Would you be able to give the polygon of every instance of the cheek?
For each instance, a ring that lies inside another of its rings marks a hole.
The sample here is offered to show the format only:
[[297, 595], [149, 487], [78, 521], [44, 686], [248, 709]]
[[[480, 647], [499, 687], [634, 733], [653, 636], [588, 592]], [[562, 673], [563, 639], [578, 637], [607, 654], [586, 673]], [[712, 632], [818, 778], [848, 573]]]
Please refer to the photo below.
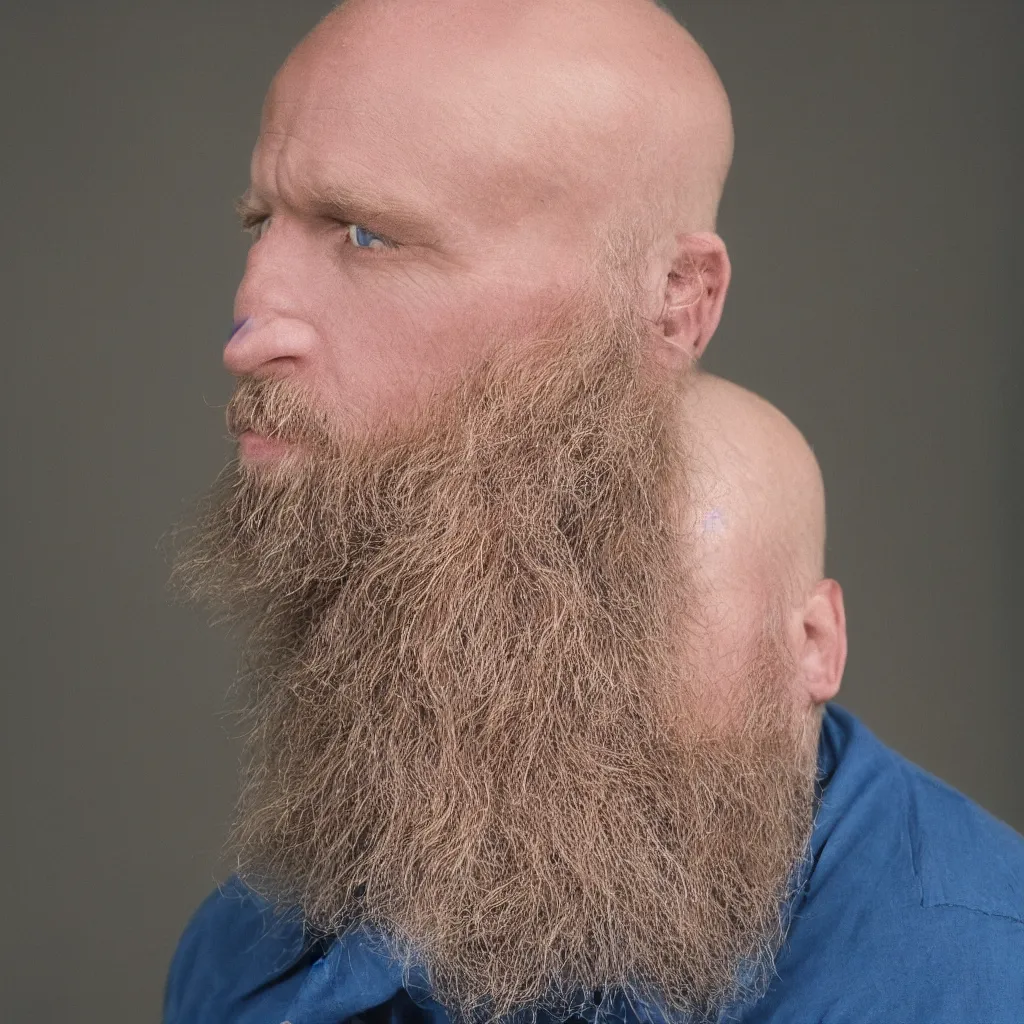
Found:
[[427, 394], [432, 386], [469, 364], [497, 323], [501, 309], [485, 291], [478, 292], [457, 280], [434, 279], [399, 267], [370, 268], [338, 273], [330, 286], [320, 290], [310, 310], [321, 341], [319, 376], [328, 378], [326, 386], [358, 408], [400, 407]]
[[338, 273], [331, 287], [323, 289], [316, 302], [317, 330], [325, 342], [325, 356], [338, 380], [346, 380], [351, 389], [395, 403], [417, 397], [435, 383], [442, 382], [479, 359], [491, 341], [505, 332], [511, 323], [528, 322], [554, 301], [545, 290], [509, 273], [483, 274], [461, 270], [448, 272], [396, 263], [384, 267], [386, 256], [377, 269], [372, 264]]

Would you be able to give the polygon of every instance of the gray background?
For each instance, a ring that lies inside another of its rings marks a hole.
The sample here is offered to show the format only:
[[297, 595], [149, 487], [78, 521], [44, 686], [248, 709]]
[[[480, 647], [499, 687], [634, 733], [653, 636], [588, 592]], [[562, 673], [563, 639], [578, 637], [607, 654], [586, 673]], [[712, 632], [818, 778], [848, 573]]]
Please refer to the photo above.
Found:
[[[225, 636], [207, 630], [201, 614], [169, 605], [157, 541], [226, 458], [220, 408], [231, 390], [219, 360], [245, 250], [229, 204], [244, 187], [262, 94], [277, 64], [328, 5], [321, 0], [63, 2], [5, 4], [0, 19], [0, 184], [3, 196], [4, 536], [4, 842], [4, 1020], [137, 1022], [156, 1019], [166, 965], [187, 915], [212, 884], [233, 795], [235, 752], [221, 711], [234, 660]], [[707, 365], [762, 392], [788, 412], [817, 448], [830, 496], [829, 569], [846, 587], [852, 652], [841, 698], [885, 739], [1022, 829], [1020, 718], [1021, 423], [1020, 284], [1023, 5], [1015, 2], [706, 0], [678, 7], [719, 68], [733, 99], [739, 146], [720, 225], [734, 261], [734, 285]]]

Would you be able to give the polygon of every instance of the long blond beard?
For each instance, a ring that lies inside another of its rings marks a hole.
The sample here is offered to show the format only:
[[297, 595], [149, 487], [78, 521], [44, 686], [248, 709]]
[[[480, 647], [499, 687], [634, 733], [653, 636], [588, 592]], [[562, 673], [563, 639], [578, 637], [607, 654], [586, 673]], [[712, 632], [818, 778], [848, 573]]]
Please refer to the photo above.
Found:
[[[655, 1000], [672, 1012], [711, 1012], [762, 977], [777, 941], [787, 882], [810, 832], [813, 756], [783, 696], [787, 666], [773, 637], [767, 634], [752, 655], [743, 710], [727, 730], [709, 728], [700, 713], [701, 681], [693, 667], [693, 571], [677, 524], [687, 500], [688, 455], [677, 417], [684, 386], [647, 372], [643, 321], [627, 317], [572, 325], [526, 352], [490, 358], [416, 418], [342, 441], [308, 399], [285, 381], [242, 381], [228, 413], [233, 422], [302, 443], [277, 469], [230, 466], [175, 566], [178, 583], [247, 622], [249, 630], [242, 690], [250, 733], [235, 842], [242, 876], [281, 904], [298, 904], [309, 926], [331, 934], [370, 923], [404, 959], [425, 964], [436, 996], [456, 1018], [495, 1018], [526, 1005], [566, 1014], [597, 989]], [[670, 721], [664, 698], [684, 694], [693, 714]]]

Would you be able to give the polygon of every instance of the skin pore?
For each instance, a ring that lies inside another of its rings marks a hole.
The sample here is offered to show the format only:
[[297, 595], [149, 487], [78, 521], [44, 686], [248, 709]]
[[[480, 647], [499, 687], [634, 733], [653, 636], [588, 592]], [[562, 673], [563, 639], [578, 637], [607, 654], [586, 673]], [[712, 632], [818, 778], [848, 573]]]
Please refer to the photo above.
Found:
[[[354, 432], [382, 417], [400, 415], [480, 355], [480, 338], [512, 326], [518, 338], [538, 334], [538, 324], [591, 288], [595, 264], [613, 268], [634, 261], [643, 286], [642, 311], [652, 324], [651, 353], [672, 371], [700, 355], [717, 326], [729, 279], [729, 261], [713, 226], [732, 151], [731, 119], [724, 91], [707, 57], [671, 16], [646, 0], [352, 0], [328, 16], [289, 57], [267, 96], [242, 213], [255, 238], [234, 306], [238, 329], [225, 349], [224, 364], [235, 376], [287, 376], [314, 392], [337, 423]], [[243, 457], [275, 454], [251, 436], [243, 440]]]

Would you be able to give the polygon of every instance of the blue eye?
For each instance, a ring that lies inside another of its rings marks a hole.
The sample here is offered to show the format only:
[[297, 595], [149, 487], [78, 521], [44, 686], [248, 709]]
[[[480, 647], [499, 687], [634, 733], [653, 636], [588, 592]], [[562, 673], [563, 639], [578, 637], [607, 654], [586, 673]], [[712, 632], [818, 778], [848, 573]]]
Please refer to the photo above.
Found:
[[352, 245], [358, 248], [383, 248], [388, 244], [383, 238], [363, 227], [352, 223], [348, 228], [348, 234]]

